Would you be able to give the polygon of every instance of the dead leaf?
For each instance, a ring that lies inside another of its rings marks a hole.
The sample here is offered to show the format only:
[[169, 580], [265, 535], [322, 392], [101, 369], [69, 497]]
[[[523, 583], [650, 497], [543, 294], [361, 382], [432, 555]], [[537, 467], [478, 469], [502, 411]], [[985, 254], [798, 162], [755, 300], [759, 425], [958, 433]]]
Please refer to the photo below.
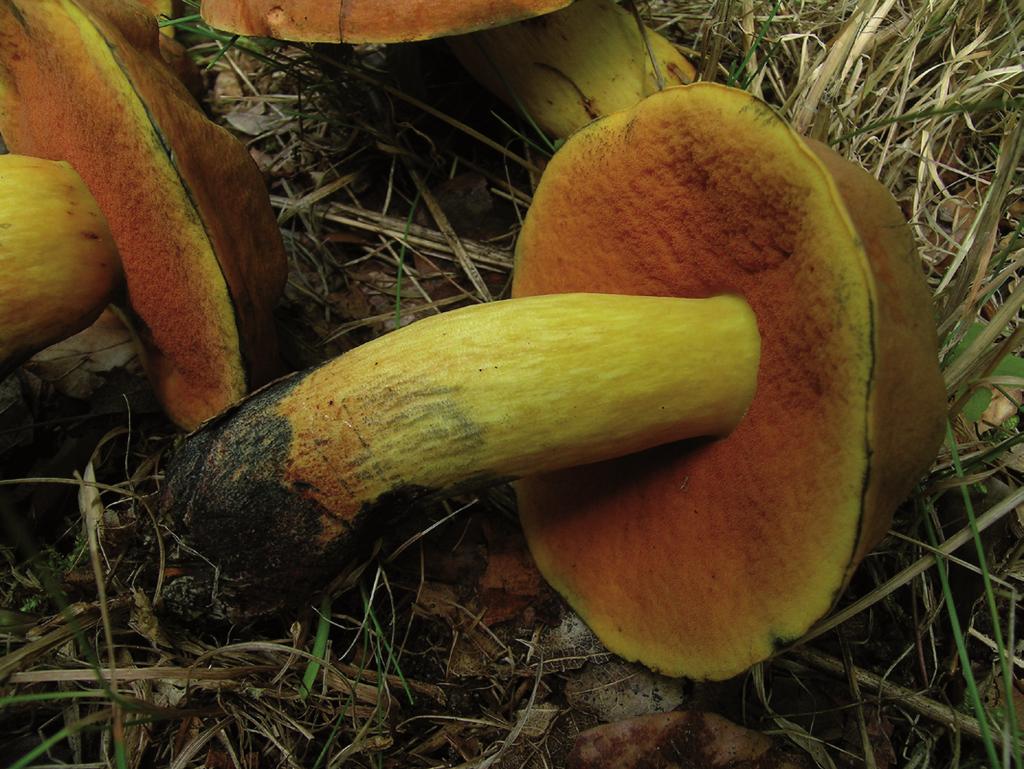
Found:
[[[1009, 419], [1019, 413], [1016, 403], [1001, 392], [994, 389], [988, 406], [982, 414], [980, 421], [980, 431], [983, 433], [995, 428], [1000, 427]], [[1013, 390], [1008, 393], [1020, 403], [1022, 390]]]
[[527, 552], [496, 552], [489, 555], [487, 566], [479, 582], [479, 599], [485, 610], [484, 622], [491, 625], [523, 617], [523, 624], [532, 625], [535, 618], [533, 606], [540, 602], [539, 596], [545, 589], [543, 580]]
[[515, 715], [517, 723], [522, 722], [521, 735], [529, 739], [538, 739], [546, 735], [559, 714], [559, 709], [553, 704], [546, 703], [532, 706], [528, 711], [524, 708], [517, 710]]
[[[477, 240], [485, 240], [500, 236], [507, 228], [506, 220], [495, 211], [495, 200], [490, 191], [487, 179], [477, 172], [466, 172], [444, 180], [435, 186], [431, 190], [448, 219], [453, 229], [459, 236]], [[434, 227], [433, 221], [424, 209], [420, 209], [417, 218], [418, 223], [424, 226]]]
[[511, 620], [518, 620], [525, 626], [534, 626], [538, 612], [544, 617], [553, 621], [551, 606], [557, 601], [537, 569], [520, 528], [499, 519], [485, 519], [482, 523], [488, 554], [487, 565], [477, 584], [479, 602], [484, 611], [483, 620], [488, 626]]
[[240, 133], [251, 136], [258, 136], [282, 128], [287, 119], [282, 119], [279, 115], [268, 113], [263, 105], [253, 107], [241, 107], [232, 110], [225, 115], [225, 119], [230, 126]]
[[225, 69], [218, 72], [214, 80], [208, 102], [215, 113], [222, 114], [234, 108], [243, 96], [242, 82], [233, 70]]
[[714, 769], [719, 767], [733, 769], [809, 769], [809, 764], [805, 759], [785, 753], [778, 743], [763, 734], [739, 726], [713, 713], [679, 711], [656, 714], [600, 726], [582, 733], [578, 738], [568, 760], [568, 769], [701, 769]]
[[129, 627], [155, 645], [167, 648], [173, 647], [171, 640], [164, 631], [160, 622], [147, 595], [142, 590], [132, 590], [133, 603], [129, 620]]
[[32, 427], [33, 419], [24, 398], [21, 385], [17, 376], [13, 375], [0, 381], [0, 454], [13, 447], [30, 443], [33, 435]]
[[683, 679], [669, 678], [655, 674], [644, 666], [615, 659], [604, 664], [589, 664], [568, 678], [565, 685], [566, 698], [573, 706], [595, 715], [601, 720], [611, 722], [642, 715], [661, 712], [681, 706], [685, 702], [687, 685]]
[[543, 633], [537, 645], [537, 652], [547, 672], [562, 672], [579, 669], [589, 662], [604, 662], [610, 659], [611, 655], [595, 635], [577, 614], [568, 610], [558, 625]]
[[66, 396], [87, 401], [106, 381], [113, 371], [124, 370], [141, 376], [142, 371], [131, 332], [113, 311], [107, 310], [87, 329], [40, 352], [25, 364], [25, 368]]

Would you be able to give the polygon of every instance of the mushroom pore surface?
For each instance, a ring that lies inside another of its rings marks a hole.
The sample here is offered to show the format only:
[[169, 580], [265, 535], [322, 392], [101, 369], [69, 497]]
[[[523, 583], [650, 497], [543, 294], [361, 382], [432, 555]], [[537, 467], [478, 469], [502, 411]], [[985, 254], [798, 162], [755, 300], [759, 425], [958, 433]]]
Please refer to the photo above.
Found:
[[[755, 400], [737, 428], [722, 440], [679, 443], [611, 462], [526, 479], [517, 485], [524, 529], [540, 569], [613, 651], [667, 673], [702, 678], [729, 678], [800, 635], [832, 606], [857, 562], [887, 529], [893, 510], [934, 458], [942, 433], [944, 401], [929, 301], [898, 206], [875, 181], [840, 158], [828, 157], [832, 170], [764, 104], [744, 92], [709, 84], [667, 89], [630, 110], [596, 121], [572, 136], [550, 162], [535, 195], [517, 249], [514, 295], [586, 291], [701, 297], [726, 292], [742, 295], [754, 310], [763, 342]], [[865, 211], [851, 215], [842, 192]]]

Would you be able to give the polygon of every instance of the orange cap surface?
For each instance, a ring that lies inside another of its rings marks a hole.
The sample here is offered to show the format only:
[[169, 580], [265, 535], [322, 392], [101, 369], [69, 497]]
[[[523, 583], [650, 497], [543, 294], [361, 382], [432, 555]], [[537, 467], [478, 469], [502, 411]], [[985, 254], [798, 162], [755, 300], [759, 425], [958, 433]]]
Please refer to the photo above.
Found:
[[200, 12], [209, 25], [237, 34], [310, 42], [384, 43], [414, 41], [470, 32], [513, 22], [554, 11], [569, 4], [573, 0], [203, 0]]
[[0, 5], [0, 131], [11, 151], [70, 162], [84, 179], [108, 222], [124, 266], [130, 303], [146, 350], [146, 363], [157, 393], [171, 418], [186, 429], [213, 415], [277, 373], [277, 349], [271, 311], [283, 285], [286, 267], [282, 244], [263, 181], [245, 148], [224, 130], [210, 122], [160, 56], [158, 25], [145, 7], [131, 0], [10, 0]]
[[757, 389], [747, 415], [727, 438], [675, 444], [618, 460], [527, 479], [517, 485], [523, 525], [538, 565], [612, 651], [671, 675], [721, 679], [737, 674], [803, 633], [832, 606], [859, 560], [886, 532], [894, 509], [931, 462], [942, 438], [945, 402], [930, 302], [907, 226], [893, 198], [871, 176], [821, 146], [809, 146], [761, 102], [744, 92], [706, 83], [656, 93], [632, 109], [599, 120], [571, 136], [546, 168], [518, 242], [514, 295], [582, 291], [703, 297], [732, 291], [744, 297], [756, 313], [762, 344]]

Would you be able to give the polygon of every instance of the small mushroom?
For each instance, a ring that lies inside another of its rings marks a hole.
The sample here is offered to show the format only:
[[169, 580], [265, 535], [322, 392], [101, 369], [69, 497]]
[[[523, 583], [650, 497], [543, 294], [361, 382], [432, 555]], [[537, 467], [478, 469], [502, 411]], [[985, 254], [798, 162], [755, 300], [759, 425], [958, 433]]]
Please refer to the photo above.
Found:
[[121, 286], [122, 275], [118, 255], [104, 217], [78, 174], [67, 163], [9, 154], [0, 154], [0, 273], [0, 380], [34, 353], [87, 327], [97, 318]]
[[184, 427], [193, 427], [280, 372], [271, 309], [283, 286], [286, 265], [281, 239], [262, 178], [244, 147], [225, 131], [209, 121], [161, 56], [157, 23], [147, 8], [133, 1], [73, 0], [6, 0], [0, 4], [0, 134], [12, 152], [67, 161], [78, 171], [105, 216], [123, 263], [131, 314], [145, 349], [144, 361], [157, 394], [172, 420]]
[[611, 0], [578, 0], [564, 9], [541, 17], [451, 38], [447, 41], [461, 63], [481, 83], [513, 108], [521, 110], [554, 137], [565, 137], [597, 117], [629, 107], [663, 87], [692, 83], [696, 78], [695, 68], [666, 38], [637, 23], [633, 14]]
[[540, 126], [560, 138], [598, 116], [629, 107], [661, 86], [688, 83], [696, 79], [695, 69], [666, 38], [638, 24], [634, 16], [611, 0], [345, 0], [202, 0], [201, 13], [210, 25], [235, 33], [311, 42], [391, 43], [445, 37], [461, 62], [475, 78], [514, 108], [522, 109]]
[[626, 111], [600, 119], [573, 135], [552, 159], [536, 191], [517, 246], [514, 296], [586, 291], [698, 297], [728, 292], [744, 297], [756, 315], [761, 337], [761, 359], [754, 401], [734, 431], [717, 440], [682, 442], [626, 458], [524, 479], [517, 487], [522, 522], [537, 565], [612, 651], [667, 674], [717, 679], [733, 676], [799, 637], [833, 606], [857, 565], [887, 532], [895, 509], [930, 465], [941, 442], [946, 408], [930, 300], [907, 224], [891, 195], [868, 174], [822, 145], [798, 137], [768, 106], [745, 92], [709, 83], [664, 90]]
[[218, 610], [242, 620], [308, 599], [310, 592], [357, 555], [357, 548], [415, 502], [436, 498], [529, 474], [612, 457], [692, 436], [716, 436], [728, 433], [743, 416], [755, 383], [760, 337], [746, 302], [730, 295], [700, 300], [583, 294], [510, 300], [452, 311], [417, 322], [353, 350], [323, 366], [269, 385], [188, 437], [168, 469], [164, 504], [182, 518], [189, 546], [217, 568]]

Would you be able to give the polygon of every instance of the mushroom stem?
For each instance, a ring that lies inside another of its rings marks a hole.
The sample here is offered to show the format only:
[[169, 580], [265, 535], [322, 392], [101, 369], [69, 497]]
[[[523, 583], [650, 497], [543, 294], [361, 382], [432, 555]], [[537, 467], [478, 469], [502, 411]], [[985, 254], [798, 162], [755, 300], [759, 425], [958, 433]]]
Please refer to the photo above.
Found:
[[[303, 591], [341, 565], [349, 547], [365, 528], [387, 521], [411, 501], [439, 497], [525, 475], [608, 459], [684, 438], [725, 435], [740, 421], [755, 392], [760, 342], [756, 321], [746, 301], [734, 296], [692, 299], [569, 293], [492, 303], [430, 317], [358, 348], [319, 368], [278, 381], [189, 436], [169, 472], [166, 502], [184, 515], [191, 544], [227, 576], [226, 596], [236, 617], [261, 613], [286, 600], [281, 584]], [[269, 581], [274, 591], [248, 588]]]
[[121, 264], [106, 221], [82, 179], [68, 163], [12, 154], [0, 154], [0, 270], [4, 276], [0, 284], [0, 379], [37, 351], [84, 329], [97, 318], [122, 285]]
[[630, 107], [662, 87], [691, 83], [697, 78], [695, 69], [666, 38], [639, 24], [633, 14], [611, 0], [581, 0], [550, 14], [447, 39], [454, 53], [468, 71], [503, 101], [526, 115], [555, 137], [564, 137], [597, 117]]

